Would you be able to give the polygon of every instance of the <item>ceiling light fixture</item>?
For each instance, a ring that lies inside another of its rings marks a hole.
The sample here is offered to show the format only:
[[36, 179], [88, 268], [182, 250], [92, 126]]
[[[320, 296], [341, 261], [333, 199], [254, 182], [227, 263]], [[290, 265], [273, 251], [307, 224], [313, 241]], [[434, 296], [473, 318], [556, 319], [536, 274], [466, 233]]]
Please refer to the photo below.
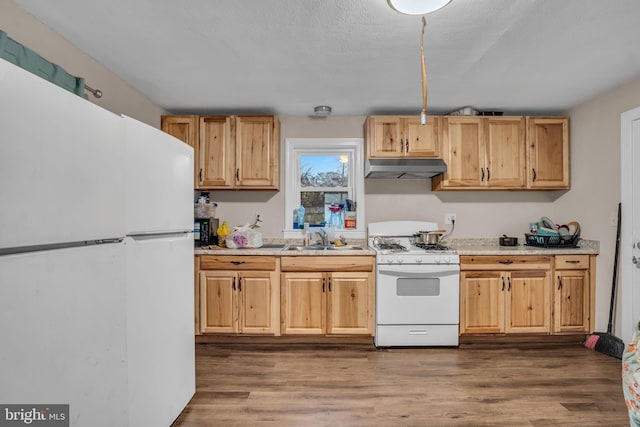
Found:
[[329, 106], [317, 106], [314, 108], [314, 112], [316, 116], [326, 117], [330, 115], [333, 109]]
[[447, 5], [452, 0], [388, 0], [389, 6], [398, 12], [409, 15], [422, 15], [433, 12]]

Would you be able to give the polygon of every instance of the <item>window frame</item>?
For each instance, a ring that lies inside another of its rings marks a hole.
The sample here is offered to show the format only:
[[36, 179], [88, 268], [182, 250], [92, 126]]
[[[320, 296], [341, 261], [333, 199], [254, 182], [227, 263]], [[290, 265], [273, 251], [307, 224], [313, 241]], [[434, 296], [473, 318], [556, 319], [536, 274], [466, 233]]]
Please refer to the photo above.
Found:
[[351, 198], [357, 203], [356, 218], [356, 229], [343, 229], [336, 231], [336, 235], [342, 235], [348, 239], [366, 239], [366, 226], [364, 222], [364, 138], [285, 138], [285, 209], [283, 233], [285, 239], [296, 238], [302, 238], [303, 234], [302, 230], [293, 230], [293, 213], [300, 203], [300, 192], [304, 189], [299, 186], [300, 178], [300, 165], [299, 160], [301, 155], [336, 154], [350, 154], [354, 165], [349, 165], [349, 173], [352, 190]]

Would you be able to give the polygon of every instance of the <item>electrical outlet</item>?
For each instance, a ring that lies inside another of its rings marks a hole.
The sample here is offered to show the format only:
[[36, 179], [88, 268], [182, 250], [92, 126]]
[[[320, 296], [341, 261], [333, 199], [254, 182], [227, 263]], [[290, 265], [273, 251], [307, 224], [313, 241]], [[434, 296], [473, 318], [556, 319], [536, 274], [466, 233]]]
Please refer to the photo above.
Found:
[[454, 224], [452, 223], [456, 221], [456, 214], [454, 213], [447, 213], [449, 214], [445, 214], [445, 225], [449, 225]]

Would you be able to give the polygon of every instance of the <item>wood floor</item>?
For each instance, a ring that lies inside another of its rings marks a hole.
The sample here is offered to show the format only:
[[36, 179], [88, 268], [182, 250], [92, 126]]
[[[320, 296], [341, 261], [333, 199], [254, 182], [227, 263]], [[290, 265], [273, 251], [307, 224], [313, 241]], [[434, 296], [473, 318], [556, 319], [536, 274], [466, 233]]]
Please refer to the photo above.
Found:
[[629, 422], [622, 394], [620, 360], [585, 348], [579, 344], [525, 345], [497, 345], [470, 344], [455, 348], [376, 349], [373, 345], [205, 343], [196, 347], [197, 391], [191, 402], [175, 422], [172, 427], [213, 426], [276, 426], [280, 427], [405, 426], [628, 426]]

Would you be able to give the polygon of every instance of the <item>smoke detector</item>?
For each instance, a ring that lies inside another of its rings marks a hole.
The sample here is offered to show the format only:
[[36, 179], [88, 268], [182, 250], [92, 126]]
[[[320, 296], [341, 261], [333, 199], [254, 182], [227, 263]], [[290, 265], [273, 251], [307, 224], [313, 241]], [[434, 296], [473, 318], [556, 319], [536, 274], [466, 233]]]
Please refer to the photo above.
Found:
[[317, 106], [314, 108], [314, 112], [316, 116], [326, 117], [330, 115], [332, 110], [333, 109], [329, 106]]

